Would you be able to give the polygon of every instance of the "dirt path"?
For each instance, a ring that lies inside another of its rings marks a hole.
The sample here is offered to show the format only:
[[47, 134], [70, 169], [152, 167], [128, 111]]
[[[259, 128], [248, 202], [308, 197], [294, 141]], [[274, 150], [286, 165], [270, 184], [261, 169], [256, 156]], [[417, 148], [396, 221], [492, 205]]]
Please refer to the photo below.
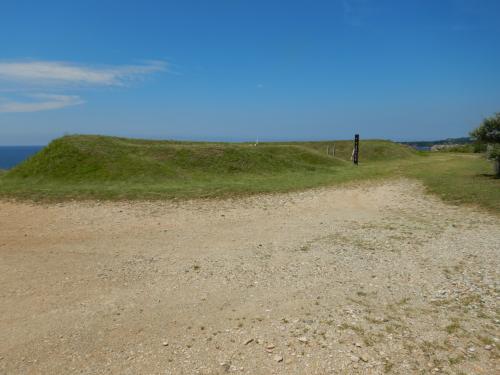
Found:
[[0, 374], [350, 374], [411, 373], [490, 374], [499, 373], [499, 321], [500, 219], [470, 208], [447, 206], [434, 197], [425, 196], [417, 183], [397, 181], [375, 186], [315, 190], [306, 192], [221, 201], [170, 203], [70, 203], [47, 206], [0, 202]]

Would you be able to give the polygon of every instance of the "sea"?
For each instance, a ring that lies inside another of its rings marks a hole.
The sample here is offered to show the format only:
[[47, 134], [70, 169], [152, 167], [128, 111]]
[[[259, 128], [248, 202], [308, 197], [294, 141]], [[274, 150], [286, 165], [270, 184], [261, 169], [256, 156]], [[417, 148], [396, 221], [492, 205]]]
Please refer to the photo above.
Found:
[[42, 146], [0, 146], [0, 169], [10, 169], [22, 162], [39, 151], [44, 147]]

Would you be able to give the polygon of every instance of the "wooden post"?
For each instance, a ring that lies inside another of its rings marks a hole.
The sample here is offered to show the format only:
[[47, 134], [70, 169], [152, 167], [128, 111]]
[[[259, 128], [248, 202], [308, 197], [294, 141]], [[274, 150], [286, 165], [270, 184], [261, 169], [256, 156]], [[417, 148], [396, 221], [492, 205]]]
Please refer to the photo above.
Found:
[[353, 163], [356, 165], [358, 165], [359, 159], [359, 134], [355, 134], [354, 144], [353, 157]]

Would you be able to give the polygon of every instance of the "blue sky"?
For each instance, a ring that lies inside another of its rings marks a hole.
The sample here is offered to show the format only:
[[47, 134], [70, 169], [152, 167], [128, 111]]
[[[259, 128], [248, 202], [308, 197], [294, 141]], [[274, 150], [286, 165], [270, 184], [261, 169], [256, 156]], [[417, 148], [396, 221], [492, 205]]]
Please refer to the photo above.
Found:
[[43, 144], [63, 134], [86, 133], [167, 139], [248, 140], [332, 139], [349, 138], [357, 131], [365, 138], [408, 140], [463, 136], [484, 118], [500, 110], [500, 0], [418, 0], [245, 1], [235, 0], [189, 1], [105, 1], [42, 1], [2, 0], [0, 7], [0, 144]]

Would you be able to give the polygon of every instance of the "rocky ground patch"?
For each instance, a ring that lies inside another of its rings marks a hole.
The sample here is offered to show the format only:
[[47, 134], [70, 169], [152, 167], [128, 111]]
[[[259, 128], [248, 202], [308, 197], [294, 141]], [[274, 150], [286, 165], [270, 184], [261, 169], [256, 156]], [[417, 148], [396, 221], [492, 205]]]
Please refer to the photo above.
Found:
[[44, 206], [10, 202], [0, 202], [0, 373], [9, 374], [222, 374], [226, 373], [255, 374], [423, 374], [432, 373], [465, 374], [491, 374], [499, 372], [499, 285], [500, 219], [474, 208], [446, 205], [433, 196], [425, 195], [419, 183], [403, 180], [374, 185], [321, 189], [297, 193], [257, 196], [235, 200], [149, 203], [68, 203]]

